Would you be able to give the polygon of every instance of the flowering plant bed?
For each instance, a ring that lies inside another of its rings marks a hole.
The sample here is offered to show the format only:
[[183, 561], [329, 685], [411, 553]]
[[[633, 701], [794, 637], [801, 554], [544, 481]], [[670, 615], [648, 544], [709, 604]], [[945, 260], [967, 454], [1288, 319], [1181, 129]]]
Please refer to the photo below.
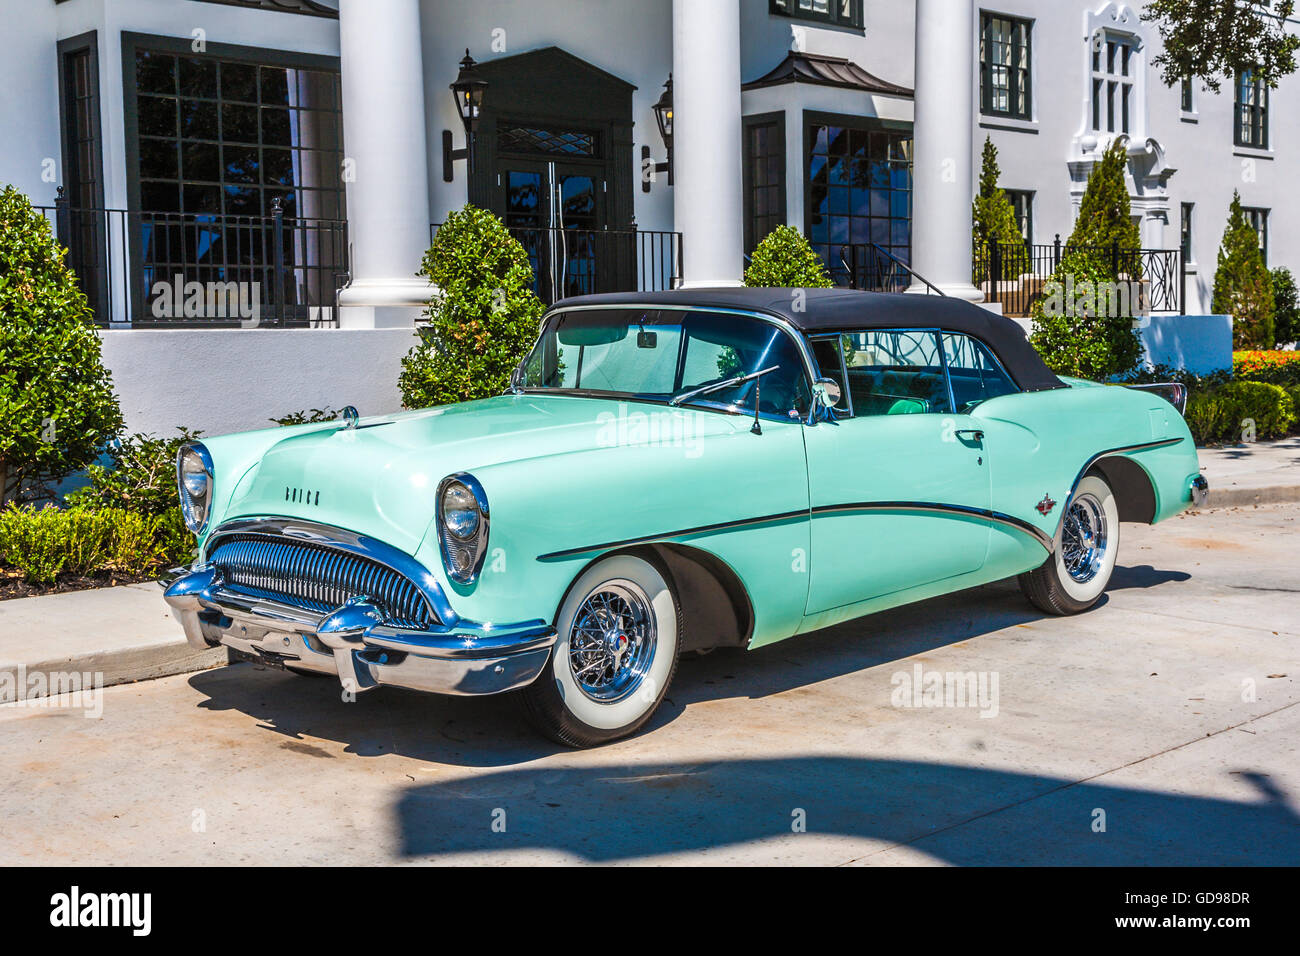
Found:
[[1241, 350], [1233, 352], [1233, 373], [1236, 378], [1282, 385], [1300, 385], [1300, 350]]

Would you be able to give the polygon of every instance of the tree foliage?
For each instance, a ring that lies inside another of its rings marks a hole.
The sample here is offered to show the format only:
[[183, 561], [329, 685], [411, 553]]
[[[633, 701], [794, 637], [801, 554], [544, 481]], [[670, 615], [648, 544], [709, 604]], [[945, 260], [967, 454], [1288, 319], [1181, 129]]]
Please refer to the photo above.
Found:
[[1060, 262], [1042, 296], [1031, 306], [1032, 343], [1055, 373], [1102, 380], [1131, 372], [1141, 356], [1141, 342], [1132, 324], [1136, 306], [1133, 282], [1139, 278], [1133, 255], [1114, 257], [1113, 249], [1136, 251], [1140, 243], [1137, 227], [1131, 220], [1129, 196], [1125, 179], [1127, 159], [1123, 144], [1116, 142], [1093, 167], [1081, 203], [1080, 214]]
[[19, 497], [41, 496], [46, 486], [89, 464], [124, 425], [109, 373], [101, 361], [100, 341], [92, 320], [92, 312], [47, 221], [18, 190], [9, 185], [0, 192], [0, 503]]
[[533, 274], [527, 253], [495, 214], [468, 204], [463, 209], [449, 214], [425, 255], [420, 272], [439, 288], [427, 311], [430, 324], [416, 347], [403, 359], [399, 385], [406, 407], [417, 408], [466, 401], [498, 395], [508, 388], [511, 374], [538, 335], [538, 322], [544, 306], [533, 290]]
[[1272, 270], [1271, 274], [1275, 303], [1274, 326], [1274, 339], [1279, 346], [1300, 341], [1300, 301], [1295, 280], [1289, 269], [1280, 267]]
[[997, 243], [1002, 249], [1001, 279], [1015, 278], [1021, 268], [1023, 256], [1016, 253], [1017, 247], [1023, 246], [1024, 242], [1012, 203], [999, 185], [1000, 174], [997, 149], [987, 136], [983, 149], [978, 193], [973, 203], [972, 216], [972, 237], [976, 258], [973, 282], [977, 285], [986, 280], [991, 261], [990, 252], [992, 244]]
[[777, 227], [759, 243], [744, 274], [744, 285], [751, 287], [792, 288], [807, 288], [830, 287], [832, 282], [822, 261], [804, 236], [791, 226], [783, 225]]
[[1155, 23], [1161, 36], [1163, 51], [1154, 60], [1166, 85], [1171, 87], [1187, 78], [1199, 79], [1207, 88], [1218, 93], [1222, 79], [1233, 83], [1238, 72], [1253, 70], [1271, 88], [1275, 88], [1280, 78], [1296, 70], [1295, 54], [1300, 38], [1287, 31], [1287, 22], [1294, 10], [1294, 0], [1275, 0], [1271, 3], [1260, 3], [1256, 0], [1148, 0], [1141, 18]]
[[1227, 224], [1218, 255], [1211, 309], [1217, 314], [1232, 315], [1234, 349], [1268, 349], [1273, 348], [1275, 300], [1272, 279], [1264, 263], [1258, 235], [1243, 212], [1238, 192], [1234, 191]]

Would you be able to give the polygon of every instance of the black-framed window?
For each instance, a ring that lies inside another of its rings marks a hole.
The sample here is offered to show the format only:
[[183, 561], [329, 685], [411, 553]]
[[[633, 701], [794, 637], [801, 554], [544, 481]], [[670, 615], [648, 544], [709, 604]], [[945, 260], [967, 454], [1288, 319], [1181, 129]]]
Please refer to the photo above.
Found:
[[1195, 111], [1195, 97], [1193, 80], [1190, 76], [1186, 76], [1181, 80], [1180, 89], [1180, 103], [1182, 112], [1190, 113]]
[[1235, 117], [1234, 144], [1240, 146], [1267, 149], [1269, 144], [1268, 110], [1270, 92], [1267, 86], [1254, 70], [1247, 70], [1238, 74], [1235, 85]]
[[864, 27], [863, 8], [863, 0], [769, 0], [770, 14], [860, 29]]
[[1243, 207], [1243, 212], [1247, 220], [1255, 231], [1259, 239], [1259, 245], [1264, 262], [1267, 266], [1268, 260], [1268, 223], [1270, 210], [1266, 208], [1254, 207]]
[[1180, 221], [1180, 246], [1182, 258], [1186, 264], [1195, 261], [1193, 255], [1193, 229], [1194, 203], [1184, 202], [1181, 204]]
[[[805, 113], [806, 189], [806, 235], [837, 283], [848, 283], [843, 257], [849, 245], [865, 250], [874, 244], [906, 264], [910, 261], [911, 245], [912, 129], [863, 118], [834, 117]], [[857, 260], [860, 268], [876, 261], [876, 255]]]
[[91, 32], [58, 43], [61, 140], [63, 163], [61, 180], [67, 205], [66, 215], [58, 217], [59, 240], [68, 247], [68, 264], [75, 273], [99, 324], [110, 322], [108, 292], [108, 239], [104, 212], [98, 212], [104, 205], [100, 86], [97, 32]]
[[745, 249], [748, 254], [773, 230], [786, 222], [786, 174], [784, 113], [778, 113], [744, 118], [744, 207]]
[[1097, 132], [1127, 134], [1131, 132], [1135, 116], [1135, 82], [1139, 68], [1136, 38], [1130, 35], [1105, 32], [1094, 38], [1091, 56], [1092, 129]]
[[274, 198], [279, 198], [286, 216], [316, 219], [343, 219], [344, 199], [341, 103], [338, 71], [245, 61], [214, 55], [181, 54], [165, 49], [137, 48], [134, 56], [139, 202], [145, 211], [189, 214], [270, 215]]
[[1033, 211], [1034, 191], [1027, 190], [1005, 189], [1004, 192], [1011, 204], [1022, 236], [1026, 243], [1033, 243]]
[[1029, 120], [1032, 114], [1031, 85], [1031, 63], [1032, 21], [981, 11], [980, 40], [981, 113], [987, 115]]

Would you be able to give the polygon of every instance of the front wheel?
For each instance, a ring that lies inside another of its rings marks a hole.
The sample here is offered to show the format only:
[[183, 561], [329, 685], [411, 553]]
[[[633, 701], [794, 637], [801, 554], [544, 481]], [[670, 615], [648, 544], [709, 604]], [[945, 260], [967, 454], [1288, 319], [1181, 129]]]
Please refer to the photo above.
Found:
[[1113, 573], [1119, 542], [1119, 525], [1117, 505], [1110, 487], [1099, 475], [1089, 474], [1082, 479], [1067, 505], [1054, 551], [1039, 568], [1019, 576], [1019, 583], [1023, 592], [1036, 607], [1050, 614], [1061, 615], [1077, 614], [1094, 606], [1100, 598]]
[[681, 608], [664, 569], [638, 556], [625, 554], [602, 559], [582, 573], [569, 590], [557, 618], [557, 639], [547, 666], [535, 682], [521, 692], [520, 699], [527, 718], [542, 734], [568, 747], [590, 747], [632, 734], [648, 720], [664, 697], [677, 667]]

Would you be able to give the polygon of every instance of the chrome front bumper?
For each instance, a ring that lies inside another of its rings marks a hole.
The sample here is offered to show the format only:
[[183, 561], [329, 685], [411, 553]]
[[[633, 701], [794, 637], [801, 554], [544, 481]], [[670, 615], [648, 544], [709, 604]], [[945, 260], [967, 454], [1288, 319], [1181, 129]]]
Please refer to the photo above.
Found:
[[537, 678], [548, 660], [556, 632], [541, 620], [509, 625], [481, 625], [458, 619], [425, 632], [387, 626], [375, 606], [354, 601], [323, 616], [286, 604], [238, 593], [224, 587], [216, 568], [200, 567], [183, 572], [165, 584], [164, 599], [177, 613], [189, 643], [198, 649], [223, 645], [262, 662], [286, 669], [336, 675], [346, 691], [361, 692], [382, 684], [447, 695], [487, 695], [524, 687]]

